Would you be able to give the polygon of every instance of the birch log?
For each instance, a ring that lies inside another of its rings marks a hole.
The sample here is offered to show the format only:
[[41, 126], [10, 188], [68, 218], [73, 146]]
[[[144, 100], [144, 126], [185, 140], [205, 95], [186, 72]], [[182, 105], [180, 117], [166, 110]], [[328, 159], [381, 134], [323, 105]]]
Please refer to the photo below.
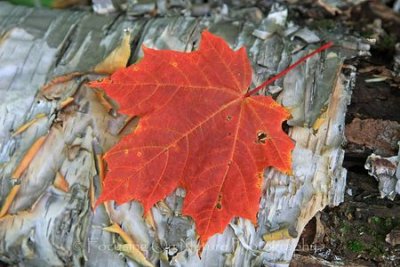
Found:
[[[328, 205], [338, 205], [343, 199], [347, 171], [341, 166], [344, 152], [341, 147], [343, 140], [344, 118], [355, 76], [355, 67], [343, 64], [344, 59], [366, 52], [369, 47], [351, 36], [329, 35], [298, 26], [289, 21], [287, 7], [274, 5], [266, 15], [255, 7], [239, 10], [221, 10], [207, 17], [181, 16], [168, 16], [155, 18], [141, 17], [133, 18], [120, 15], [101, 16], [85, 11], [33, 9], [0, 2], [0, 201], [5, 215], [0, 220], [0, 260], [15, 266], [260, 266], [288, 266], [303, 228], [314, 215]], [[117, 56], [129, 43], [130, 53], [129, 62], [133, 63], [142, 56], [141, 45], [161, 49], [192, 51], [198, 46], [200, 33], [205, 28], [223, 37], [235, 49], [245, 45], [254, 69], [253, 86], [258, 84], [315, 48], [321, 39], [336, 38], [336, 47], [309, 60], [270, 87], [268, 92], [291, 111], [292, 119], [288, 121], [290, 135], [296, 142], [293, 158], [294, 176], [288, 176], [271, 169], [266, 169], [257, 227], [245, 219], [235, 218], [223, 233], [216, 235], [209, 240], [200, 257], [193, 220], [180, 214], [185, 193], [183, 189], [178, 189], [152, 209], [152, 216], [144, 217], [141, 205], [134, 201], [118, 206], [111, 202], [92, 211], [91, 206], [101, 190], [101, 183], [104, 173], [101, 157], [127, 130], [120, 132], [125, 120], [123, 116], [109, 110], [110, 104], [84, 85], [89, 80], [98, 78], [99, 64]], [[43, 140], [42, 145], [27, 153], [38, 139]], [[22, 163], [27, 165], [18, 176], [15, 171]]]

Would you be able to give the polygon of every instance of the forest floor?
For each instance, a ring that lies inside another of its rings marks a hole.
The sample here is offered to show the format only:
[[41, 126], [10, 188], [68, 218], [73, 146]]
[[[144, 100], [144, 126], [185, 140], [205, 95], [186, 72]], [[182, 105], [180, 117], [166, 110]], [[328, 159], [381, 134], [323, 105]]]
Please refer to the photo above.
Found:
[[[352, 100], [346, 115], [346, 137], [344, 166], [348, 171], [346, 192], [344, 202], [337, 207], [326, 208], [309, 223], [303, 233], [292, 266], [341, 266], [400, 266], [400, 198], [398, 194], [394, 200], [380, 197], [378, 182], [374, 177], [370, 176], [364, 166], [368, 156], [372, 153], [387, 157], [397, 155], [398, 148], [397, 143], [400, 139], [400, 88], [399, 65], [395, 65], [396, 46], [397, 42], [397, 57], [400, 57], [400, 14], [394, 12], [391, 6], [377, 2], [368, 1], [358, 5], [342, 8], [340, 14], [331, 14], [322, 6], [311, 3], [309, 7], [302, 2], [300, 7], [292, 7], [291, 11], [312, 27], [326, 27], [319, 30], [328, 30], [333, 27], [342, 27], [354, 36], [377, 39], [376, 44], [371, 47], [371, 56], [362, 57], [348, 63], [358, 66], [356, 82], [352, 96]], [[386, 125], [385, 131], [393, 133], [388, 142], [367, 142], [365, 137], [374, 132], [377, 125], [382, 123]], [[365, 122], [361, 131], [351, 130], [353, 120]], [[386, 241], [390, 233], [393, 245]], [[382, 77], [373, 82], [368, 79]]]

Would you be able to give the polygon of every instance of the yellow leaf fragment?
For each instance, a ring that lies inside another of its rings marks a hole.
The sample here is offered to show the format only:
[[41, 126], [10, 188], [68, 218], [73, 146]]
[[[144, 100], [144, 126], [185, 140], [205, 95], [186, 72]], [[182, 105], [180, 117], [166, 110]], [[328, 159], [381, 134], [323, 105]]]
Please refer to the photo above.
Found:
[[[134, 260], [143, 266], [148, 267], [153, 267], [154, 265], [146, 259], [144, 258], [144, 259], [146, 262], [138, 260], [138, 255], [136, 251], [138, 249], [136, 248], [130, 244], [122, 244], [124, 245], [119, 245], [117, 246], [117, 250], [122, 252], [130, 258]], [[144, 257], [143, 254], [141, 255]], [[141, 253], [140, 250], [139, 253]]]
[[43, 113], [39, 113], [41, 114], [35, 115], [37, 116], [33, 119], [24, 124], [17, 129], [12, 135], [13, 137], [25, 131], [31, 126], [35, 123], [40, 119], [46, 116], [47, 115]]
[[106, 227], [102, 229], [105, 230], [105, 231], [114, 233], [119, 234], [124, 241], [126, 243], [130, 244], [134, 244], [134, 242], [132, 238], [117, 224], [115, 223], [111, 224], [113, 225]]
[[138, 263], [144, 266], [153, 267], [154, 265], [146, 259], [146, 258], [143, 254], [137, 247], [134, 241], [118, 224], [114, 223], [110, 226], [105, 228], [103, 228], [103, 230], [114, 233], [119, 234], [126, 244], [120, 246], [120, 251], [124, 252], [127, 256], [134, 260]]
[[297, 231], [295, 229], [290, 227], [291, 228], [285, 228], [269, 233], [263, 235], [263, 237], [264, 241], [268, 242], [269, 241], [273, 241], [287, 239], [292, 239], [297, 237], [298, 235]]
[[312, 127], [314, 131], [317, 131], [320, 127], [326, 120], [328, 117], [328, 112], [327, 110], [321, 114], [315, 121]]
[[152, 229], [156, 229], [155, 223], [152, 212], [147, 212], [149, 213], [145, 213], [144, 218], [146, 223], [152, 227]]
[[131, 35], [130, 31], [126, 31], [122, 39], [121, 44], [114, 49], [104, 60], [97, 65], [95, 67], [94, 71], [98, 73], [112, 74], [113, 73], [118, 69], [125, 67], [126, 67], [127, 64], [130, 56], [131, 51], [130, 44]]
[[18, 185], [13, 186], [11, 190], [7, 196], [2, 207], [0, 211], [0, 218], [7, 214], [8, 211], [12, 203], [15, 198], [15, 197], [19, 191], [20, 187], [19, 183]]
[[[12, 175], [12, 179], [17, 179], [21, 177], [22, 174], [26, 169], [43, 144], [46, 139], [47, 135], [38, 138], [35, 142], [28, 150], [21, 161], [21, 162], [16, 169]], [[15, 185], [14, 185], [10, 192], [9, 192], [3, 205], [0, 211], [0, 218], [4, 216], [8, 211], [20, 188], [19, 184]]]
[[93, 211], [95, 208], [95, 203], [96, 199], [95, 196], [95, 192], [93, 180], [93, 175], [90, 179], [89, 192], [89, 194], [90, 204]]
[[42, 146], [44, 142], [46, 139], [47, 135], [46, 135], [39, 137], [35, 142], [28, 150], [24, 156], [21, 162], [16, 169], [12, 175], [12, 178], [16, 179], [20, 178], [21, 175], [29, 165], [32, 160]]
[[59, 107], [59, 109], [62, 109], [69, 105], [69, 104], [73, 102], [74, 98], [72, 97], [67, 97], [64, 101], [60, 102]]
[[165, 215], [173, 215], [173, 212], [167, 204], [163, 201], [159, 201], [158, 203], [157, 201], [157, 206], [162, 214]]

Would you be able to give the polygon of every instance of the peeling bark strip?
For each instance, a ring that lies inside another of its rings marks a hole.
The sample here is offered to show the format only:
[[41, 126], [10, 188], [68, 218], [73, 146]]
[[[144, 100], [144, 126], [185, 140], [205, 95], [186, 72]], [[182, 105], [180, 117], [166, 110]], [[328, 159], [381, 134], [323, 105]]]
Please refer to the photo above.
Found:
[[[111, 203], [92, 212], [90, 206], [94, 196], [99, 194], [104, 171], [101, 155], [117, 142], [119, 138], [134, 126], [125, 125], [129, 118], [114, 113], [115, 103], [85, 86], [85, 82], [99, 77], [79, 73], [93, 73], [96, 67], [108, 72], [100, 62], [110, 61], [117, 66], [123, 61], [112, 53], [119, 49], [125, 51], [127, 39], [131, 49], [131, 63], [142, 56], [141, 45], [159, 49], [190, 51], [197, 45], [200, 32], [205, 28], [223, 37], [234, 49], [245, 45], [255, 70], [253, 85], [260, 83], [310, 52], [318, 45], [306, 43], [318, 41], [318, 33], [301, 28], [287, 30], [287, 9], [274, 5], [268, 15], [248, 22], [246, 12], [233, 18], [228, 17], [222, 22], [219, 15], [205, 18], [173, 17], [129, 20], [123, 16], [99, 16], [86, 12], [31, 9], [0, 2], [0, 92], [4, 100], [0, 104], [0, 176], [1, 185], [0, 204], [4, 207], [8, 196], [18, 186], [18, 192], [10, 203], [7, 216], [0, 218], [0, 260], [15, 265], [56, 266], [138, 266], [139, 262], [156, 265], [195, 266], [288, 266], [299, 237], [292, 233], [301, 233], [305, 225], [314, 214], [328, 205], [336, 205], [342, 201], [346, 172], [341, 166], [344, 151], [340, 148], [343, 138], [344, 116], [354, 78], [354, 68], [350, 68], [346, 75], [341, 73], [342, 61], [340, 47], [310, 59], [273, 85], [277, 100], [291, 110], [292, 118], [289, 122], [289, 134], [295, 141], [293, 176], [287, 176], [272, 170], [266, 170], [258, 218], [258, 228], [242, 218], [233, 219], [222, 235], [216, 235], [209, 240], [200, 259], [192, 220], [180, 215], [185, 192], [180, 189], [152, 208], [152, 215], [144, 218], [141, 205], [134, 201], [117, 207]], [[47, 135], [40, 150], [25, 168], [19, 185], [12, 184], [13, 173], [36, 140], [42, 135]], [[111, 224], [122, 229], [117, 233], [105, 231]], [[350, 56], [361, 52], [347, 49], [346, 54]], [[292, 47], [304, 48], [292, 54]], [[52, 83], [53, 78], [60, 76], [65, 78]], [[133, 243], [136, 250], [132, 250], [128, 243]], [[129, 29], [129, 40], [124, 29]], [[280, 29], [284, 30], [278, 34], [273, 33]], [[49, 87], [41, 89], [48, 82]], [[353, 47], [366, 47], [358, 44]], [[293, 35], [299, 36], [290, 40]]]
[[[23, 173], [27, 168], [32, 161], [35, 156], [40, 148], [41, 148], [46, 139], [46, 136], [42, 136], [38, 138], [28, 150], [17, 167], [16, 168], [12, 175], [13, 180], [14, 179], [19, 179]], [[20, 189], [20, 185], [19, 184], [15, 184], [12, 188], [4, 201], [2, 208], [1, 206], [0, 214], [0, 218], [4, 216], [8, 211], [14, 199], [18, 193]]]

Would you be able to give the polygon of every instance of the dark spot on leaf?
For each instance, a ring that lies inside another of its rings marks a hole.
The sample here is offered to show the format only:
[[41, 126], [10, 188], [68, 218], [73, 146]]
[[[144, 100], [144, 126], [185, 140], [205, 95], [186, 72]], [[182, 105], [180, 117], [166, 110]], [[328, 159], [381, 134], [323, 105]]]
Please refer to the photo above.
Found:
[[226, 117], [227, 121], [231, 121], [232, 120], [232, 116], [229, 115]]
[[222, 195], [220, 193], [218, 196], [217, 205], [216, 203], [216, 208], [220, 210], [221, 208], [222, 210], [222, 202], [221, 204], [222, 199]]
[[259, 131], [258, 133], [257, 131], [257, 139], [256, 143], [260, 143], [265, 144], [265, 142], [267, 138], [267, 134], [263, 131]]

